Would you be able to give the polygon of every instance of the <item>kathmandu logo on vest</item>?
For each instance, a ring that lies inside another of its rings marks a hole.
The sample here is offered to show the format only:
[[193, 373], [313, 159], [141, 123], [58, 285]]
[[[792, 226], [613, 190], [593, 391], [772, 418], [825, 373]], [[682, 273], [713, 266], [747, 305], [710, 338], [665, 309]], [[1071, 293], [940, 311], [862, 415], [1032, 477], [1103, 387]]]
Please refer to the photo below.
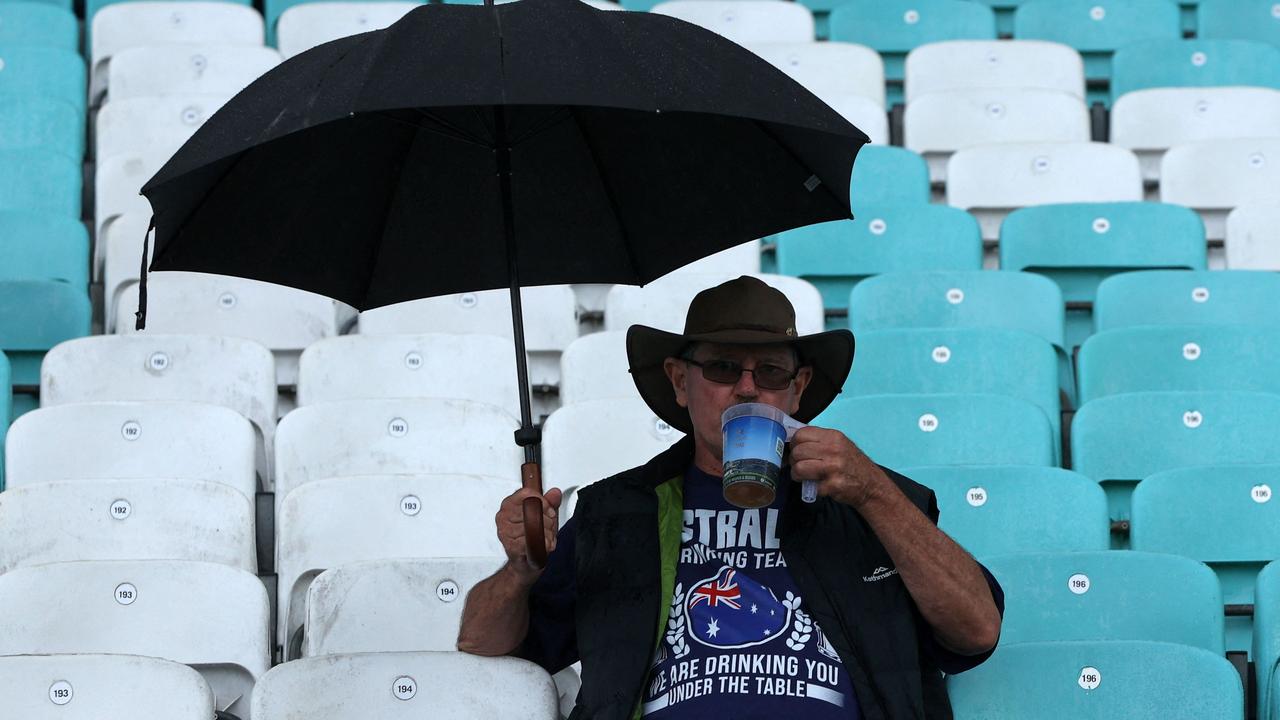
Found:
[[897, 568], [891, 569], [881, 566], [876, 568], [870, 576], [863, 576], [862, 579], [868, 583], [881, 581], [898, 574]]
[[751, 578], [727, 566], [722, 566], [715, 576], [699, 581], [692, 586], [685, 601], [685, 610], [690, 635], [703, 645], [719, 648], [744, 648], [765, 643], [781, 635], [790, 625], [791, 610], [778, 600], [769, 589]]

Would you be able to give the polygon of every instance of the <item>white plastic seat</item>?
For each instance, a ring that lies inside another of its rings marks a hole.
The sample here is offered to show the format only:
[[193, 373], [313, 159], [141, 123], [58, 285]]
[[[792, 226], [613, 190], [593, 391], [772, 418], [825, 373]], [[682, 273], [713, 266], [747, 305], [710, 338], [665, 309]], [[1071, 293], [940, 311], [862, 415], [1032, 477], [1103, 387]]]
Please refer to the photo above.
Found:
[[653, 5], [651, 12], [674, 17], [710, 30], [740, 44], [782, 42], [811, 42], [815, 40], [815, 24], [811, 11], [802, 4], [778, 0], [670, 0]]
[[1086, 97], [1083, 61], [1079, 53], [1068, 45], [1038, 40], [951, 40], [920, 45], [907, 54], [905, 62], [905, 100], [909, 104], [922, 95], [955, 90], [995, 90], [1036, 89], [1055, 90], [1070, 94], [1082, 100]]
[[318, 402], [382, 398], [450, 398], [476, 401], [504, 408], [515, 417], [519, 415], [513, 343], [509, 339], [488, 335], [459, 335], [433, 333], [417, 335], [352, 335], [330, 338], [312, 344], [302, 354], [299, 367], [298, 404], [309, 405]]
[[155, 238], [147, 233], [151, 215], [149, 209], [145, 211], [138, 210], [115, 216], [105, 227], [97, 239], [96, 250], [99, 265], [93, 270], [103, 282], [103, 295], [105, 332], [110, 333], [115, 331], [117, 313], [122, 292], [130, 284], [138, 282], [140, 274], [143, 238], [147, 238], [149, 258]]
[[224, 565], [204, 562], [143, 560], [66, 562], [19, 568], [0, 577], [0, 654], [113, 653], [159, 657], [187, 664], [200, 671], [214, 692], [218, 709], [226, 709], [247, 720], [248, 696], [254, 682], [268, 670], [268, 596], [262, 582], [251, 573]]
[[1160, 201], [1184, 205], [1197, 210], [1205, 222], [1206, 236], [1211, 241], [1224, 239], [1225, 233], [1225, 216], [1230, 209], [1242, 205], [1258, 203], [1275, 203], [1280, 195], [1280, 128], [1271, 138], [1209, 140], [1172, 146], [1160, 161]]
[[8, 718], [59, 718], [63, 720], [138, 720], [142, 718], [164, 718], [168, 720], [209, 720], [214, 714], [214, 697], [207, 683], [199, 673], [185, 665], [157, 658], [123, 655], [74, 654], [70, 655], [21, 655], [0, 657], [0, 716]]
[[[675, 273], [664, 276], [645, 286], [616, 285], [610, 289], [606, 299], [605, 316], [605, 330], [626, 330], [633, 324], [642, 324], [673, 332], [682, 332], [689, 304], [697, 293], [737, 277], [732, 274], [709, 274]], [[800, 336], [822, 331], [825, 323], [822, 299], [817, 289], [806, 281], [789, 276], [766, 274], [751, 274], [787, 295], [796, 312], [796, 329]]]
[[1088, 142], [1090, 138], [1090, 122], [1089, 111], [1081, 98], [1061, 91], [1030, 88], [1012, 89], [969, 89], [940, 91], [916, 95], [906, 106], [904, 121], [905, 147], [923, 155], [929, 164], [931, 181], [942, 184], [947, 181], [947, 159], [953, 152], [962, 148], [993, 143], [1064, 142]]
[[984, 240], [994, 242], [999, 236], [999, 227], [1008, 212], [1019, 207], [1054, 203], [1139, 201], [1143, 199], [1143, 189], [1138, 160], [1131, 151], [1103, 143], [1076, 142], [1072, 143], [1012, 143], [977, 146], [959, 150], [950, 157], [947, 167], [947, 203], [969, 211], [979, 219]]
[[[344, 315], [343, 306], [330, 298], [284, 286], [236, 277], [186, 272], [157, 272], [149, 274], [147, 328], [139, 334], [192, 333], [244, 338], [259, 343], [274, 352], [277, 384], [288, 386], [297, 385], [299, 355], [311, 344], [339, 334], [340, 318]], [[137, 307], [138, 287], [134, 285], [124, 289], [117, 304], [116, 333], [135, 334], [134, 313]]]
[[753, 240], [721, 251], [697, 260], [671, 272], [674, 273], [727, 273], [752, 274], [761, 272], [761, 244], [759, 240]]
[[519, 483], [509, 478], [441, 474], [437, 475], [391, 475], [331, 477], [301, 485], [286, 496], [278, 515], [279, 641], [285, 648], [294, 648], [294, 637], [307, 615], [306, 594], [313, 579], [324, 570], [356, 562], [384, 559], [442, 557], [490, 557], [500, 560], [505, 556], [492, 519], [504, 498], [519, 488]]
[[179, 479], [109, 480], [90, 482], [69, 481], [38, 483], [9, 489], [0, 494], [0, 574], [23, 566], [83, 560], [193, 560], [224, 564], [253, 573], [257, 571], [253, 503], [241, 493], [221, 483]]
[[555, 688], [549, 675], [535, 664], [512, 657], [482, 657], [454, 652], [420, 652], [416, 653], [370, 653], [322, 656], [286, 663], [273, 668], [255, 688], [252, 700], [253, 716], [264, 720], [284, 720], [296, 718], [360, 718], [364, 720], [406, 720], [425, 717], [449, 718], [453, 720], [555, 720], [559, 717]]
[[277, 21], [277, 46], [286, 59], [324, 43], [351, 35], [385, 28], [398, 20], [421, 3], [414, 2], [325, 2], [294, 5], [283, 12]]
[[377, 560], [345, 564], [322, 572], [311, 582], [306, 599], [306, 631], [302, 656], [365, 652], [420, 651], [450, 651], [455, 649], [465, 600], [471, 588], [497, 571], [505, 562], [504, 557], [487, 557]]
[[829, 42], [769, 43], [751, 44], [748, 48], [820, 97], [844, 94], [859, 95], [872, 101], [883, 111], [885, 104], [884, 64], [878, 52], [868, 47], [852, 43], [827, 41]]
[[96, 156], [105, 157], [153, 152], [170, 155], [185, 143], [206, 120], [230, 98], [226, 95], [174, 95], [113, 99], [102, 106], [96, 117]]
[[[127, 213], [145, 217], [149, 222], [152, 212], [148, 200], [139, 194], [142, 186], [165, 164], [169, 157], [167, 153], [151, 152], [142, 154], [128, 154], [109, 157], [98, 156], [95, 170], [94, 237], [100, 239], [106, 237], [113, 222]], [[94, 279], [100, 279], [105, 252], [105, 242], [96, 242], [93, 270]], [[144, 223], [135, 240], [140, 268], [140, 252], [147, 225]]]
[[316, 403], [293, 410], [281, 420], [277, 440], [276, 506], [278, 515], [288, 494], [306, 483], [337, 476], [404, 474], [458, 474], [500, 477], [519, 484], [519, 470], [525, 454], [514, 444], [513, 433], [520, 423], [500, 407], [469, 401], [445, 399], [381, 399]]
[[643, 464], [678, 441], [685, 434], [658, 418], [642, 399], [635, 397], [583, 401], [561, 407], [548, 418], [544, 426], [542, 449], [544, 488], [559, 487], [567, 494], [560, 513], [562, 522], [572, 515], [577, 490], [589, 484]]
[[89, 96], [92, 101], [100, 97], [106, 88], [110, 61], [115, 54], [132, 47], [163, 45], [190, 45], [213, 44], [260, 47], [264, 44], [264, 23], [261, 15], [250, 6], [227, 2], [183, 0], [183, 2], [139, 1], [112, 4], [97, 12], [91, 20], [91, 35], [88, 39], [90, 62], [90, 83]]
[[[820, 98], [846, 120], [868, 135], [871, 143], [879, 145], [889, 145], [888, 116], [883, 108], [872, 100], [859, 95], [847, 94], [819, 94]], [[749, 272], [759, 272], [758, 268]]]
[[[509, 289], [500, 289], [427, 298], [364, 311], [359, 317], [360, 334], [477, 333], [513, 338]], [[536, 384], [558, 384], [559, 355], [578, 335], [577, 303], [572, 288], [566, 284], [521, 288], [521, 299], [530, 383]], [[513, 352], [511, 374], [515, 373]]]
[[[80, 402], [36, 409], [15, 420], [6, 437], [6, 485], [9, 489], [51, 481], [96, 481], [104, 479], [163, 479], [176, 478], [222, 483], [252, 500], [258, 485], [255, 473], [255, 434], [252, 424], [240, 414], [223, 406], [183, 401], [150, 401], [146, 402]], [[77, 451], [64, 452], [70, 446]]]
[[47, 352], [41, 368], [41, 405], [47, 407], [82, 402], [172, 400], [202, 402], [230, 408], [249, 420], [257, 430], [256, 464], [265, 489], [272, 488], [272, 465], [277, 409], [275, 365], [269, 350], [254, 342], [238, 338], [196, 335], [148, 335], [86, 337], [62, 343]]
[[1227, 269], [1242, 269], [1280, 271], [1280, 197], [1272, 204], [1251, 204], [1237, 207], [1228, 214], [1225, 223], [1225, 256]]
[[1204, 140], [1273, 136], [1280, 132], [1280, 90], [1258, 87], [1189, 87], [1185, 88], [1153, 88], [1126, 93], [1116, 100], [1111, 110], [1110, 143], [1133, 150], [1140, 158], [1144, 180], [1159, 181], [1161, 157], [1168, 148], [1183, 143]]
[[640, 397], [629, 371], [629, 364], [625, 345], [626, 333], [622, 331], [606, 331], [583, 336], [570, 345], [562, 356], [560, 396], [562, 407], [585, 401], [605, 399], [634, 399]]
[[281, 62], [281, 54], [273, 48], [214, 44], [196, 45], [159, 45], [128, 48], [115, 54], [109, 65], [107, 96], [108, 102], [118, 102], [125, 99], [177, 95], [205, 95], [231, 97]]

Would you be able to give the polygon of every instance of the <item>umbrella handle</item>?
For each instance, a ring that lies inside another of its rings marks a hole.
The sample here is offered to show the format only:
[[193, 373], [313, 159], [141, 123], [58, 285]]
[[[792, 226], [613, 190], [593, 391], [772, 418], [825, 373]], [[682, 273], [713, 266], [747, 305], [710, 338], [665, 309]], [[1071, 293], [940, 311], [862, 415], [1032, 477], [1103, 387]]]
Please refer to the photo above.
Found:
[[523, 518], [526, 531], [526, 544], [528, 561], [534, 568], [541, 569], [547, 565], [547, 551], [544, 536], [542, 489], [541, 471], [538, 462], [528, 462], [521, 466], [522, 487], [536, 490], [540, 496], [525, 498], [522, 504]]

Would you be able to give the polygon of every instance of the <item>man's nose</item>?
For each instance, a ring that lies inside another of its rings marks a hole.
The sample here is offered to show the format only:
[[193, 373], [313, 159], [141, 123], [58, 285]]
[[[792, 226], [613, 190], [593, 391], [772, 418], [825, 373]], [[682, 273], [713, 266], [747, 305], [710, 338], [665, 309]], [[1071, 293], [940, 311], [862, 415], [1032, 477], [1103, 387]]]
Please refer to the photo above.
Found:
[[735, 384], [734, 389], [735, 395], [741, 398], [754, 398], [758, 396], [758, 390], [754, 380], [754, 374], [748, 369], [744, 368]]

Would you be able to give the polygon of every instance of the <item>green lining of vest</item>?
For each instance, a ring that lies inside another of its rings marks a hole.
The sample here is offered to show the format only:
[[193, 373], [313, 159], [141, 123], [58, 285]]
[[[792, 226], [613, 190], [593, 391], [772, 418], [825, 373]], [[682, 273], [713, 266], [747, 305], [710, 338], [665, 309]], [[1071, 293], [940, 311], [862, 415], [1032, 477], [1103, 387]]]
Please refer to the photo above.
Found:
[[[655, 488], [658, 504], [658, 527], [661, 564], [660, 568], [661, 582], [660, 606], [655, 644], [651, 656], [663, 641], [664, 633], [670, 611], [674, 590], [683, 523], [683, 476], [678, 474]], [[642, 702], [638, 701], [632, 715], [632, 720], [639, 720], [642, 712]]]

